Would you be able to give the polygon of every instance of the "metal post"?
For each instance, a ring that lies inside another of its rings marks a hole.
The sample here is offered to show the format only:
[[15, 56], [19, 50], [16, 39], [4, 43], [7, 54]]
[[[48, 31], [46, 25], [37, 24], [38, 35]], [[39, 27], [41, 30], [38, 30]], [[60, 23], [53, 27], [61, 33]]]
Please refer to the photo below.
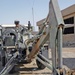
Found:
[[57, 46], [58, 58], [58, 68], [60, 68], [61, 70], [62, 66], [62, 26], [59, 26], [58, 33], [57, 43], [58, 45], [57, 44], [58, 48]]
[[56, 70], [58, 67], [58, 55], [57, 44], [58, 40], [57, 42], [57, 37], [56, 39], [56, 43], [55, 41], [56, 47]]
[[[53, 48], [51, 53], [52, 53], [53, 75], [56, 75], [57, 73], [56, 73], [56, 45], [54, 49]], [[55, 43], [55, 42], [54, 42]], [[55, 45], [55, 44], [54, 45]]]

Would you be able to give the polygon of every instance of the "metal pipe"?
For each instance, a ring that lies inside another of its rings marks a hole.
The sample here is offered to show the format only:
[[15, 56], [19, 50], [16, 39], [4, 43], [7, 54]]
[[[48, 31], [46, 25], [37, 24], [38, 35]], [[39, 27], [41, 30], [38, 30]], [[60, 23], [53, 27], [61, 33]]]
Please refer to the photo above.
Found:
[[10, 71], [15, 65], [13, 62], [12, 64], [8, 66], [5, 70], [6, 71], [1, 72], [3, 73], [1, 74], [0, 75], [7, 75]]
[[45, 57], [41, 54], [38, 55], [40, 56], [47, 62], [52, 65], [52, 62]]
[[45, 62], [38, 57], [35, 58], [45, 66], [51, 70], [52, 70], [52, 65], [47, 63], [48, 62]]
[[1, 46], [1, 48], [8, 48], [6, 49], [16, 48], [16, 46]]
[[57, 44], [58, 48], [57, 46], [58, 58], [58, 68], [62, 68], [62, 27], [61, 25], [58, 29], [58, 35], [57, 42], [58, 46]]
[[[18, 54], [18, 52], [16, 52], [13, 57], [9, 60], [3, 69], [0, 73], [0, 75], [7, 75], [5, 74], [9, 71], [8, 70], [10, 71], [13, 67], [14, 66], [10, 64], [13, 62], [14, 58], [16, 58]], [[15, 64], [15, 63], [14, 62], [14, 64]]]
[[11, 56], [11, 58], [7, 63], [5, 66], [6, 67], [13, 62], [14, 58], [16, 58], [18, 54], [18, 52], [16, 52], [12, 58]]

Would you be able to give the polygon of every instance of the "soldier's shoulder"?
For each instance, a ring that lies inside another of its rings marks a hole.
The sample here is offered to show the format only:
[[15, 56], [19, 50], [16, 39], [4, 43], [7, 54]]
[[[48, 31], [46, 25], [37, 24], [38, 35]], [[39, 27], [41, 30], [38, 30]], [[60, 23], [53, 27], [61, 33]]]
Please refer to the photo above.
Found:
[[25, 28], [25, 26], [24, 25], [20, 25], [21, 28]]
[[19, 25], [19, 28], [21, 29], [25, 28], [21, 25]]

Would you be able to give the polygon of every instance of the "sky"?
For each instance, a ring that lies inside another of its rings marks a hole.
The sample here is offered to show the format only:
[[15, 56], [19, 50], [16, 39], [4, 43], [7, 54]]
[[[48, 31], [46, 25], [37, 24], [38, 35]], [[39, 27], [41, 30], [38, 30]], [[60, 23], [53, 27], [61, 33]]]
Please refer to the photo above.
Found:
[[[31, 21], [32, 26], [34, 26], [36, 31], [37, 31], [36, 22], [42, 19], [47, 17], [49, 10], [49, 1], [51, 0], [0, 0], [0, 24], [14, 24], [14, 20], [19, 20], [20, 22], [20, 24], [27, 24], [29, 20], [30, 21]], [[75, 0], [58, 0], [59, 5], [60, 9], [61, 10], [62, 10], [74, 4], [75, 4]], [[34, 17], [33, 16], [33, 11], [34, 13]], [[33, 17], [34, 19], [34, 20], [33, 22]]]

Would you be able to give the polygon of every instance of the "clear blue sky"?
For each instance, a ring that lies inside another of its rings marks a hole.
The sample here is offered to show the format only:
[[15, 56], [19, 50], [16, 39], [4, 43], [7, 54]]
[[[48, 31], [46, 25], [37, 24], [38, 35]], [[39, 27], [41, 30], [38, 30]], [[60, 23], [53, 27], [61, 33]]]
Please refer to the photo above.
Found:
[[[51, 0], [0, 0], [0, 24], [13, 24], [14, 22], [14, 20], [19, 20], [21, 24], [27, 24], [27, 23], [30, 19], [31, 23], [32, 25], [33, 23], [32, 10], [32, 6], [34, 9], [34, 20], [35, 18], [34, 22], [36, 26], [36, 22], [46, 17], [48, 13], [49, 9], [48, 11], [49, 7], [49, 1]], [[74, 3], [75, 5], [75, 0], [58, 0], [59, 4], [61, 10], [68, 7], [69, 6], [73, 5]]]

